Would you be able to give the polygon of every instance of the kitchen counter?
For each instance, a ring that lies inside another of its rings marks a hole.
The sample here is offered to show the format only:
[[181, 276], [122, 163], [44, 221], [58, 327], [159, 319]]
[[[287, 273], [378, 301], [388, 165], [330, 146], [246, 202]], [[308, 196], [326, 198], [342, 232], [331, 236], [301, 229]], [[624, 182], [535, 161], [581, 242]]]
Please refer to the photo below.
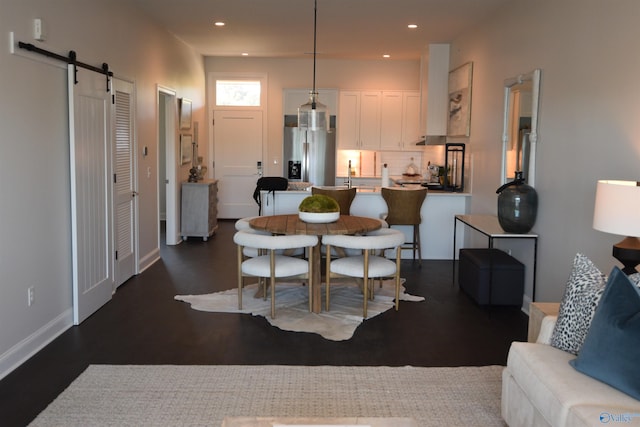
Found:
[[[460, 192], [454, 192], [446, 190], [429, 188], [428, 195], [431, 196], [451, 196], [470, 197], [472, 193]], [[380, 193], [382, 186], [356, 185], [352, 187], [355, 188], [358, 193]], [[409, 189], [414, 186], [418, 188], [420, 184], [408, 184], [404, 185], [393, 185], [389, 188], [405, 188]], [[293, 192], [309, 194], [311, 190], [310, 189], [307, 191], [293, 191], [289, 190], [288, 192]], [[346, 188], [346, 186], [338, 186], [328, 187], [324, 186], [321, 188]]]
[[[401, 176], [390, 176], [390, 182], [392, 187], [405, 187], [418, 186], [427, 183], [427, 180], [420, 175], [413, 177], [403, 175]], [[361, 176], [352, 178], [353, 186], [358, 189], [363, 188], [373, 188], [378, 190], [380, 189], [381, 177], [375, 177]], [[428, 186], [430, 194], [448, 193], [450, 194], [455, 193], [463, 195], [470, 195], [470, 193], [457, 191], [445, 190], [439, 185], [432, 186]], [[344, 188], [346, 185], [340, 185], [346, 181], [346, 177], [338, 176], [336, 179], [336, 187]]]
[[[455, 214], [468, 214], [470, 205], [470, 194], [430, 190], [421, 208], [422, 221], [420, 228], [422, 247], [421, 259], [451, 259], [453, 248], [452, 238]], [[356, 186], [357, 192], [350, 209], [350, 213], [354, 215], [376, 218], [381, 218], [388, 212], [386, 203], [382, 197], [379, 186]], [[277, 191], [273, 193], [262, 191], [262, 207], [264, 215], [285, 214], [297, 213], [300, 202], [306, 197], [310, 195], [310, 191]], [[413, 228], [409, 226], [397, 226], [397, 228], [404, 232], [408, 241], [412, 233]], [[464, 232], [457, 234], [457, 246], [462, 247]], [[412, 257], [410, 251], [403, 251], [403, 259]]]

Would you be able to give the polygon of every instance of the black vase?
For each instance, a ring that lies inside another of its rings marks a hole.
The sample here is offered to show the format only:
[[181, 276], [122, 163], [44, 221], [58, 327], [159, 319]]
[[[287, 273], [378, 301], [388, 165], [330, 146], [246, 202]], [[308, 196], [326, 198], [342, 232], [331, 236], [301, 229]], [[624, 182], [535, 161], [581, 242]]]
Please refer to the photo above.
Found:
[[511, 233], [516, 233], [520, 234], [527, 233], [531, 230], [536, 221], [538, 204], [538, 198], [536, 190], [532, 187], [524, 183], [522, 172], [516, 172], [514, 181], [502, 185], [496, 192], [499, 194], [498, 199], [498, 219], [500, 224], [504, 231]]

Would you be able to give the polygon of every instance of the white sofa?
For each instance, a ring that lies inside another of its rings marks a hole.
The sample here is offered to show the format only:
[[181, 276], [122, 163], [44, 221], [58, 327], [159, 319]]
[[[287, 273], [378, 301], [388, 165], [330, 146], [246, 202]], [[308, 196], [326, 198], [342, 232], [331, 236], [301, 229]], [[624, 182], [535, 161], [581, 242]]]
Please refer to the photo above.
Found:
[[546, 316], [542, 322], [541, 330], [536, 343], [514, 342], [509, 351], [507, 365], [503, 372], [501, 409], [503, 418], [510, 427], [531, 426], [590, 426], [617, 425], [640, 425], [640, 402], [624, 393], [577, 371], [568, 362], [576, 356], [550, 346], [549, 344], [557, 316]]

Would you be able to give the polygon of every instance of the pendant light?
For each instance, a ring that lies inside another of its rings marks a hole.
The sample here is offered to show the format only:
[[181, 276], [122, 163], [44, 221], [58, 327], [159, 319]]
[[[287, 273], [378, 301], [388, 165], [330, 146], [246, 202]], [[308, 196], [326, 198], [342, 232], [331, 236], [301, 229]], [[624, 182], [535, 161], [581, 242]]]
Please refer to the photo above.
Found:
[[314, 0], [314, 37], [313, 60], [313, 88], [310, 94], [309, 101], [298, 108], [298, 128], [302, 130], [310, 130], [314, 131], [327, 129], [328, 110], [326, 106], [318, 101], [318, 93], [316, 89], [316, 53], [317, 17], [317, 0]]

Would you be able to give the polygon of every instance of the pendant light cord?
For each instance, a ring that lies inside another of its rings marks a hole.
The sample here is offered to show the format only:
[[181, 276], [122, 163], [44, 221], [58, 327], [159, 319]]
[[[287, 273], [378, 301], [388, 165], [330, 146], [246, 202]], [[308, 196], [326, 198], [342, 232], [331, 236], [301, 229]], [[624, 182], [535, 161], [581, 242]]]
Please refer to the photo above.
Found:
[[314, 0], [314, 33], [313, 68], [313, 90], [312, 105], [312, 109], [315, 110], [316, 108], [316, 95], [315, 97], [316, 91], [316, 49], [317, 43], [316, 39], [317, 35], [317, 0]]

